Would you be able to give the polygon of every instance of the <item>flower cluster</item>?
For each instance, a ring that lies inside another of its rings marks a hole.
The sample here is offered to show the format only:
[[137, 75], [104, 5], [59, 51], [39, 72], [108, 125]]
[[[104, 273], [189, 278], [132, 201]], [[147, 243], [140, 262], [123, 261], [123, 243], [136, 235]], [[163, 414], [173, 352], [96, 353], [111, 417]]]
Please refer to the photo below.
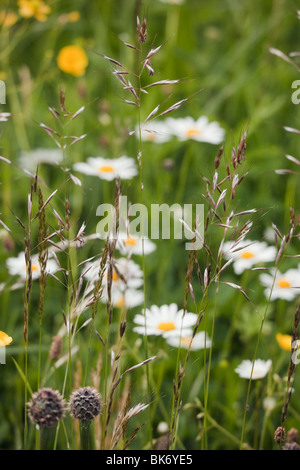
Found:
[[[113, 259], [112, 264], [111, 285], [110, 294], [108, 292], [107, 288], [109, 264], [107, 263], [104, 274], [103, 281], [103, 290], [101, 298], [101, 301], [106, 303], [109, 295], [110, 295], [112, 305], [118, 308], [132, 308], [143, 303], [144, 299], [144, 295], [142, 290], [138, 289], [143, 286], [143, 273], [139, 265], [132, 260], [124, 257]], [[86, 263], [83, 268], [83, 275], [86, 280], [93, 284], [94, 284], [98, 281], [100, 261], [101, 260], [97, 259], [95, 261]]]
[[[257, 267], [264, 267], [264, 263], [275, 261], [277, 254], [277, 250], [275, 246], [268, 246], [266, 242], [253, 241], [244, 239], [238, 242], [225, 242], [222, 247], [224, 258], [232, 261], [235, 274], [240, 275], [245, 271]], [[289, 301], [293, 300], [300, 294], [300, 264], [298, 267], [290, 269], [283, 273], [277, 269], [271, 268], [269, 273], [262, 273], [259, 277], [261, 283], [265, 288], [265, 296], [271, 300], [282, 299]]]
[[48, 16], [51, 12], [51, 7], [41, 0], [18, 0], [19, 13], [21, 17], [28, 18], [34, 18], [41, 22], [45, 22]]

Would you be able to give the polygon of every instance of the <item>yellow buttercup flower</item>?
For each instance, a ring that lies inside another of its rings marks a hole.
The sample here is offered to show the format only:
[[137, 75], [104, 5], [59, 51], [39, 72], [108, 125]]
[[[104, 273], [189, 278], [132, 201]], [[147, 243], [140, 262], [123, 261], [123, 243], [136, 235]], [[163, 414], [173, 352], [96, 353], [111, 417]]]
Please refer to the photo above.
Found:
[[291, 350], [291, 342], [292, 338], [291, 335], [278, 333], [276, 335], [276, 340], [280, 348], [284, 350], [289, 351]]
[[19, 13], [22, 17], [26, 18], [30, 18], [34, 17], [36, 19], [41, 22], [43, 22], [47, 20], [47, 15], [51, 12], [51, 8], [47, 5], [41, 0], [18, 0]]
[[12, 342], [12, 338], [2, 331], [0, 331], [0, 347], [6, 346], [10, 344]]
[[62, 48], [59, 52], [57, 58], [57, 64], [60, 70], [66, 73], [70, 74], [74, 76], [80, 76], [84, 75], [86, 68], [88, 65], [88, 59], [86, 54], [84, 50], [79, 46], [74, 45], [70, 45]]

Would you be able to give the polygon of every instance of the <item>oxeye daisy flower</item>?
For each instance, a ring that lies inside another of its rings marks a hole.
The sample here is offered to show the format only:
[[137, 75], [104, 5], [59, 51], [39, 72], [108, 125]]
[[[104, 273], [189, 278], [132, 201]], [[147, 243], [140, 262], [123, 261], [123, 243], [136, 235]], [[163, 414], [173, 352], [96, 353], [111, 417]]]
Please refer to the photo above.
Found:
[[144, 254], [150, 254], [156, 249], [156, 245], [152, 241], [145, 237], [143, 238], [136, 235], [132, 235], [125, 232], [119, 232], [116, 247], [123, 255], [142, 255], [144, 247]]
[[160, 335], [166, 338], [173, 336], [181, 336], [185, 337], [191, 335], [191, 327], [194, 326], [197, 320], [197, 314], [186, 312], [184, 316], [184, 309], [178, 310], [178, 306], [174, 303], [167, 305], [163, 305], [159, 307], [155, 305], [151, 305], [150, 309], [146, 309], [145, 315], [141, 314], [135, 315], [133, 322], [139, 326], [134, 327], [132, 330], [140, 334], [155, 335]]
[[180, 345], [180, 348], [188, 349], [193, 350], [199, 350], [203, 349], [208, 348], [211, 346], [211, 339], [202, 331], [198, 333], [197, 332], [193, 339], [191, 334], [187, 336], [181, 336], [177, 337], [177, 336], [167, 338], [167, 343], [171, 346], [178, 348]]
[[266, 297], [272, 299], [270, 300], [283, 299], [289, 301], [291, 301], [299, 295], [300, 291], [300, 267], [297, 269], [290, 269], [284, 273], [282, 273], [273, 269], [270, 270], [270, 274], [264, 273], [260, 275], [260, 280], [262, 284], [266, 287], [265, 292]]
[[77, 171], [89, 175], [96, 176], [107, 181], [111, 181], [119, 176], [122, 179], [130, 179], [137, 175], [138, 173], [134, 159], [130, 158], [126, 156], [122, 156], [114, 159], [106, 159], [102, 157], [89, 157], [86, 162], [79, 162], [75, 163], [73, 168]]
[[[10, 275], [15, 276], [19, 276], [22, 281], [25, 281], [27, 270], [26, 272], [25, 252], [20, 252], [17, 257], [11, 257], [6, 260], [6, 264]], [[41, 274], [41, 268], [38, 260], [38, 256], [34, 255], [31, 259], [31, 263], [32, 279], [34, 280], [39, 278]], [[47, 273], [54, 273], [59, 269], [55, 261], [50, 258], [47, 263], [46, 270]]]
[[69, 45], [62, 48], [59, 52], [57, 56], [57, 64], [59, 69], [64, 72], [76, 77], [84, 75], [88, 64], [88, 58], [83, 48], [79, 46], [75, 45]]
[[38, 165], [42, 163], [47, 164], [51, 164], [55, 165], [63, 161], [63, 155], [61, 151], [57, 149], [43, 149], [39, 148], [33, 150], [29, 152], [22, 152], [19, 159], [19, 163], [22, 168], [31, 171], [35, 171]]
[[1, 331], [0, 332], [0, 347], [7, 346], [12, 342], [12, 337], [8, 336], [5, 332]]
[[[119, 258], [114, 260], [112, 268], [112, 284], [113, 288], [121, 289], [130, 288], [134, 289], [139, 287], [143, 285], [143, 272], [140, 267], [133, 261], [126, 258]], [[91, 282], [97, 282], [99, 274], [100, 263], [99, 259], [95, 261], [86, 263], [83, 269], [84, 277]], [[103, 280], [104, 287], [107, 285], [108, 272], [108, 264], [107, 264], [104, 275]]]
[[[256, 359], [253, 365], [253, 361], [249, 360], [244, 360], [234, 371], [242, 378], [256, 380], [264, 378], [270, 370], [272, 364], [272, 360], [266, 360]], [[252, 369], [253, 366], [253, 371]]]
[[[153, 121], [143, 125], [141, 128], [141, 140], [156, 143], [162, 143], [170, 141], [173, 137], [169, 127], [164, 121]], [[136, 127], [135, 132], [136, 137], [139, 139], [140, 135], [139, 129], [140, 128]]]
[[226, 259], [233, 259], [233, 268], [236, 274], [240, 274], [246, 270], [252, 268], [252, 267], [261, 263], [270, 262], [275, 260], [277, 251], [275, 247], [269, 246], [265, 242], [261, 242], [248, 240], [244, 240], [238, 243], [232, 242], [225, 242], [222, 250]]
[[[114, 307], [119, 308], [123, 308], [128, 309], [136, 307], [144, 303], [144, 294], [142, 290], [135, 289], [131, 288], [126, 289], [126, 290], [113, 287], [111, 293], [111, 302]], [[108, 301], [107, 289], [104, 289], [102, 296], [100, 300], [104, 303]]]
[[172, 118], [166, 118], [165, 123], [168, 127], [173, 135], [177, 137], [180, 141], [193, 140], [200, 142], [204, 142], [214, 144], [219, 144], [224, 141], [225, 133], [224, 129], [220, 127], [219, 123], [215, 122], [210, 122], [206, 116], [203, 116], [195, 120], [191, 117], [179, 118], [178, 119]]

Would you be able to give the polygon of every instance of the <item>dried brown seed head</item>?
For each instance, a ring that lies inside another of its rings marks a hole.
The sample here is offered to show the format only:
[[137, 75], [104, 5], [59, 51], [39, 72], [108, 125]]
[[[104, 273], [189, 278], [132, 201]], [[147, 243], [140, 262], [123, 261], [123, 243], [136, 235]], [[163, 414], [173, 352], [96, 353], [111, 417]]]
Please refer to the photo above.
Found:
[[138, 39], [141, 44], [146, 42], [147, 36], [147, 23], [145, 17], [143, 20], [141, 25], [140, 22], [139, 18], [137, 18], [137, 25]]
[[59, 392], [54, 390], [50, 388], [42, 388], [37, 392], [32, 395], [32, 399], [28, 404], [28, 415], [31, 422], [37, 425], [41, 428], [49, 428], [53, 426], [62, 419], [65, 415], [65, 402]]
[[72, 416], [73, 417], [81, 421], [89, 421], [93, 420], [96, 416], [100, 414], [102, 410], [102, 404], [101, 397], [98, 391], [91, 387], [82, 387], [72, 393], [70, 398], [69, 405], [69, 409]]
[[274, 440], [279, 444], [286, 440], [286, 432], [284, 427], [280, 426], [275, 430], [274, 436]]
[[300, 450], [300, 445], [295, 442], [291, 442], [293, 443], [287, 443], [283, 446], [282, 450]]
[[58, 359], [60, 356], [62, 348], [62, 337], [60, 336], [54, 336], [52, 339], [52, 343], [49, 352], [49, 358], [54, 361]]

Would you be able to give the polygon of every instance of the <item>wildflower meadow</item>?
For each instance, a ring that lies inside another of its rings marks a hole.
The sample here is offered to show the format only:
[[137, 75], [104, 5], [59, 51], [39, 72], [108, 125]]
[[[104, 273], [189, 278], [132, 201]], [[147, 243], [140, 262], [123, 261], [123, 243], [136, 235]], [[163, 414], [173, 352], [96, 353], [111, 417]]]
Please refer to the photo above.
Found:
[[198, 0], [1, 0], [0, 13], [0, 450], [94, 450], [116, 452], [119, 457], [130, 451], [166, 452], [168, 456], [206, 450], [300, 450], [299, 362], [300, 280], [299, 144], [300, 140], [300, 12], [293, 0], [216, 0], [209, 2]]

